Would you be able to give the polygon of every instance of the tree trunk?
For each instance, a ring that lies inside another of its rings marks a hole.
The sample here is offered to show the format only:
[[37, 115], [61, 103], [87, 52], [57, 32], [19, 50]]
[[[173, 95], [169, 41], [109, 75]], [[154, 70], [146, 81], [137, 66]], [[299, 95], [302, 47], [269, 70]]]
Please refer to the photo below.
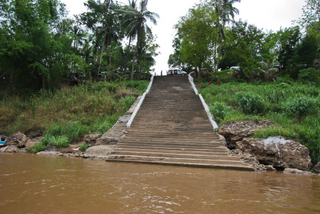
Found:
[[135, 60], [137, 56], [139, 44], [140, 34], [138, 30], [137, 39], [137, 40], [135, 52], [132, 65], [131, 78], [129, 79], [133, 80], [134, 68]]
[[[102, 45], [102, 49], [101, 48], [100, 63], [99, 63], [98, 74], [100, 73], [100, 70], [101, 70], [102, 56], [103, 55], [104, 44]], [[104, 42], [103, 42], [104, 43]]]
[[108, 65], [111, 69], [111, 44], [110, 37], [108, 37], [108, 42], [107, 43], [108, 49], [107, 49], [109, 57], [109, 61]]
[[[124, 72], [126, 73], [127, 69], [127, 64], [129, 52], [128, 50], [126, 57], [125, 62]], [[131, 35], [129, 38], [129, 43], [128, 47], [130, 48], [131, 40]], [[129, 50], [130, 50], [130, 49], [129, 48]]]
[[201, 66], [199, 66], [198, 71], [198, 81], [201, 81]]
[[111, 0], [105, 0], [105, 5], [106, 3], [105, 8], [105, 13], [107, 16], [108, 12], [110, 6]]
[[132, 69], [130, 77], [131, 80], [133, 80], [134, 68], [135, 61], [138, 50], [138, 43], [136, 46], [135, 53], [133, 59], [132, 65]]
[[[320, 49], [320, 17], [319, 15], [318, 29], [318, 49]], [[318, 55], [318, 70], [320, 70], [320, 50], [317, 52], [319, 52]]]

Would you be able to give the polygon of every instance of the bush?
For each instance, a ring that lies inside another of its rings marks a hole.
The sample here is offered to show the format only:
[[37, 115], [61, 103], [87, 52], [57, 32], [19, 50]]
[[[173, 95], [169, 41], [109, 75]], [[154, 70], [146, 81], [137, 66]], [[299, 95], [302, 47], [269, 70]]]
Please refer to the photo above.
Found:
[[71, 143], [79, 139], [80, 139], [81, 136], [87, 133], [88, 133], [88, 127], [84, 125], [82, 125], [76, 122], [68, 122], [70, 123], [60, 124], [56, 124], [49, 127], [46, 133], [46, 137], [49, 136], [49, 139], [45, 139], [48, 140], [50, 139], [50, 136], [59, 137], [59, 136], [63, 136], [67, 137], [68, 141], [68, 143]]
[[33, 146], [28, 149], [28, 152], [33, 153], [37, 153], [41, 151], [44, 151], [46, 149], [46, 145], [45, 145], [41, 142]]
[[305, 83], [320, 83], [320, 71], [314, 68], [309, 68], [307, 69], [303, 69], [299, 71], [298, 77], [298, 81]]
[[60, 148], [61, 147], [67, 147], [71, 144], [68, 143], [69, 140], [68, 137], [64, 136], [59, 136], [57, 137], [53, 136], [50, 138], [50, 142], [52, 146], [55, 146]]
[[44, 145], [45, 148], [47, 144], [58, 147], [67, 147], [71, 144], [69, 144], [69, 140], [67, 136], [53, 136], [49, 134], [45, 134], [47, 135], [41, 140], [41, 144]]
[[313, 110], [314, 109], [316, 100], [315, 99], [304, 96], [300, 96], [302, 97], [288, 99], [286, 103], [284, 105], [284, 109], [285, 113], [289, 116], [293, 116], [293, 117], [297, 116], [300, 124], [301, 119], [311, 113]]
[[84, 143], [79, 147], [81, 148], [79, 148], [81, 152], [85, 152], [89, 146], [85, 143]]
[[215, 121], [219, 123], [220, 121], [224, 120], [226, 113], [227, 112], [233, 109], [231, 108], [233, 107], [229, 107], [226, 103], [222, 102], [215, 102], [211, 105], [210, 106], [210, 111], [211, 113], [214, 117]]
[[236, 94], [236, 98], [238, 106], [239, 106], [243, 113], [248, 114], [261, 114], [263, 113], [265, 108], [262, 97], [254, 93], [250, 92], [240, 92]]

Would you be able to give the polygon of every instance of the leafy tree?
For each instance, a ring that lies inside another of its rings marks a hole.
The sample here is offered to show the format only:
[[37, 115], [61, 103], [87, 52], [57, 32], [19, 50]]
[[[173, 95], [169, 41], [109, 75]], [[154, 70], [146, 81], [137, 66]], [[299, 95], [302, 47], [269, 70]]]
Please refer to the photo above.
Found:
[[302, 38], [301, 43], [300, 42], [297, 46], [296, 52], [297, 51], [296, 57], [297, 57], [296, 61], [297, 63], [305, 65], [305, 67], [312, 67], [317, 56], [318, 46], [318, 42], [316, 36], [313, 34], [307, 34], [306, 36]]
[[235, 65], [240, 65], [240, 73], [241, 77], [252, 78], [256, 73], [259, 66], [257, 62], [262, 61], [261, 53], [260, 50], [263, 42], [264, 34], [261, 30], [254, 26], [240, 20], [240, 21], [234, 23], [234, 25], [227, 32], [228, 41], [225, 46], [222, 47], [222, 51], [223, 55], [222, 60], [220, 66], [225, 69], [226, 68]]
[[0, 17], [1, 21], [0, 50], [0, 66], [6, 77], [5, 81], [9, 89], [19, 92], [24, 92], [37, 90], [41, 88], [52, 88], [59, 82], [65, 70], [56, 69], [57, 64], [61, 58], [64, 47], [64, 44], [59, 44], [55, 38], [54, 34], [60, 21], [65, 15], [65, 5], [58, 0], [45, 0], [41, 1], [29, 0], [14, 0], [10, 1], [0, 1], [1, 10]]
[[154, 42], [155, 38], [150, 36], [146, 35], [147, 37], [140, 43], [141, 45], [139, 48], [139, 56], [137, 64], [138, 70], [145, 73], [149, 71], [149, 68], [155, 64], [155, 61], [154, 56], [157, 56], [158, 54], [157, 50], [159, 47], [159, 45]]
[[292, 77], [296, 76], [297, 72], [295, 71], [297, 66], [297, 64], [295, 60], [296, 58], [296, 51], [298, 43], [301, 37], [300, 29], [297, 25], [296, 27], [287, 28], [284, 30], [280, 30], [280, 50], [278, 60], [280, 63], [283, 70], [286, 70], [290, 71], [291, 69], [291, 77]]
[[216, 38], [216, 29], [213, 24], [216, 18], [216, 15], [211, 7], [203, 4], [197, 4], [194, 8], [190, 9], [187, 15], [181, 18], [180, 22], [175, 26], [178, 30], [178, 34], [182, 36], [181, 51], [181, 61], [192, 63], [193, 67], [197, 68], [197, 72], [198, 80], [201, 80], [201, 69], [205, 62], [210, 59], [213, 53], [213, 42]]
[[[303, 8], [303, 14], [299, 21], [302, 26], [306, 28], [309, 33], [314, 33], [316, 36], [318, 40], [318, 48], [320, 48], [320, 1], [318, 0], [306, 0], [306, 4]], [[318, 70], [320, 70], [320, 52], [318, 49]]]
[[168, 64], [171, 67], [182, 67], [181, 56], [181, 40], [179, 38], [175, 37], [173, 40], [173, 44], [172, 46], [174, 49], [174, 53], [169, 55]]

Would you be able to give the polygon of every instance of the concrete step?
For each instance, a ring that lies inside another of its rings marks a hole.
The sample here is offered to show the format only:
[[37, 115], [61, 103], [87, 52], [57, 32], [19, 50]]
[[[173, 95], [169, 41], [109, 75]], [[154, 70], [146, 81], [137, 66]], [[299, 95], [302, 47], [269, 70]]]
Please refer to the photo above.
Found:
[[188, 77], [156, 77], [150, 91], [146, 96], [144, 101], [141, 107], [133, 121], [132, 126], [127, 130], [126, 137], [120, 140], [108, 160], [113, 161], [176, 165], [183, 166], [206, 167], [222, 168], [246, 170], [252, 170], [252, 167], [244, 163], [237, 157], [230, 157], [224, 141], [220, 139], [218, 134], [214, 132], [207, 115], [198, 96], [196, 96], [187, 78]]
[[[226, 148], [222, 147], [211, 148], [205, 147], [200, 147], [196, 148], [184, 146], [178, 147], [159, 146], [155, 145], [119, 145], [120, 148], [130, 149], [153, 150], [165, 150], [178, 151], [182, 151], [187, 153], [191, 151], [196, 151], [211, 152], [215, 151], [220, 152], [226, 152]], [[115, 151], [117, 151], [116, 149]]]
[[125, 150], [119, 151], [119, 150], [113, 153], [114, 156], [145, 156], [162, 157], [173, 158], [173, 157], [177, 158], [181, 158], [208, 159], [220, 159], [235, 160], [239, 161], [238, 157], [233, 157], [229, 156], [225, 153], [212, 153], [214, 154], [208, 153], [202, 153], [196, 154], [198, 153], [191, 154], [193, 153], [188, 153], [176, 152], [172, 151], [169, 153], [165, 151], [166, 152], [152, 151], [137, 151]]
[[109, 161], [134, 162], [137, 163], [148, 163], [153, 164], [172, 165], [187, 166], [200, 167], [221, 168], [227, 169], [231, 169], [242, 170], [253, 171], [253, 168], [239, 161], [225, 160], [206, 160], [202, 159], [196, 160], [198, 159], [178, 158], [163, 158], [153, 157], [133, 156], [115, 156], [113, 155], [108, 158]]
[[224, 143], [219, 141], [215, 141], [206, 139], [188, 139], [184, 140], [180, 138], [163, 138], [161, 139], [157, 138], [153, 138], [151, 139], [146, 137], [144, 138], [133, 138], [129, 137], [120, 141], [120, 142], [125, 143], [135, 143], [160, 144], [181, 145], [179, 144], [192, 145], [224, 145]]
[[214, 151], [188, 151], [188, 153], [187, 153], [183, 150], [167, 150], [155, 149], [157, 150], [151, 149], [146, 149], [146, 148], [142, 150], [140, 149], [128, 148], [128, 149], [123, 147], [119, 148], [119, 147], [113, 152], [116, 153], [124, 153], [129, 152], [140, 153], [161, 153], [170, 155], [174, 154], [178, 154], [183, 155], [183, 154], [196, 155], [202, 155], [207, 156], [205, 155], [212, 156], [228, 156], [227, 148], [226, 150], [220, 151], [212, 150]]

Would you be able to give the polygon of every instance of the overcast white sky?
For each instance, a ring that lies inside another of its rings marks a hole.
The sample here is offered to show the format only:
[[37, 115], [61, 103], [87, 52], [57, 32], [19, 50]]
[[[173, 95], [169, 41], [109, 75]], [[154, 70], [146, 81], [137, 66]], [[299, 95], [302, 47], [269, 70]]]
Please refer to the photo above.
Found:
[[[241, 0], [241, 3], [234, 4], [235, 7], [239, 9], [240, 14], [235, 19], [237, 20], [241, 19], [260, 28], [260, 29], [277, 31], [281, 28], [290, 27], [292, 20], [297, 20], [302, 14], [302, 8], [305, 4], [305, 0]], [[195, 4], [200, 2], [200, 0], [149, 0], [148, 7], [149, 11], [158, 13], [160, 17], [156, 26], [152, 26], [153, 32], [157, 37], [156, 43], [160, 45], [160, 50], [159, 48], [160, 55], [156, 57], [156, 64], [154, 68], [159, 75], [161, 70], [168, 70], [167, 60], [170, 54], [173, 53], [172, 43], [175, 33], [174, 26], [178, 21], [180, 17], [186, 15], [189, 9]], [[78, 14], [86, 11], [84, 4], [85, 0], [61, 0], [67, 5], [67, 9], [70, 17], [73, 14]], [[128, 0], [117, 0], [127, 5]]]

